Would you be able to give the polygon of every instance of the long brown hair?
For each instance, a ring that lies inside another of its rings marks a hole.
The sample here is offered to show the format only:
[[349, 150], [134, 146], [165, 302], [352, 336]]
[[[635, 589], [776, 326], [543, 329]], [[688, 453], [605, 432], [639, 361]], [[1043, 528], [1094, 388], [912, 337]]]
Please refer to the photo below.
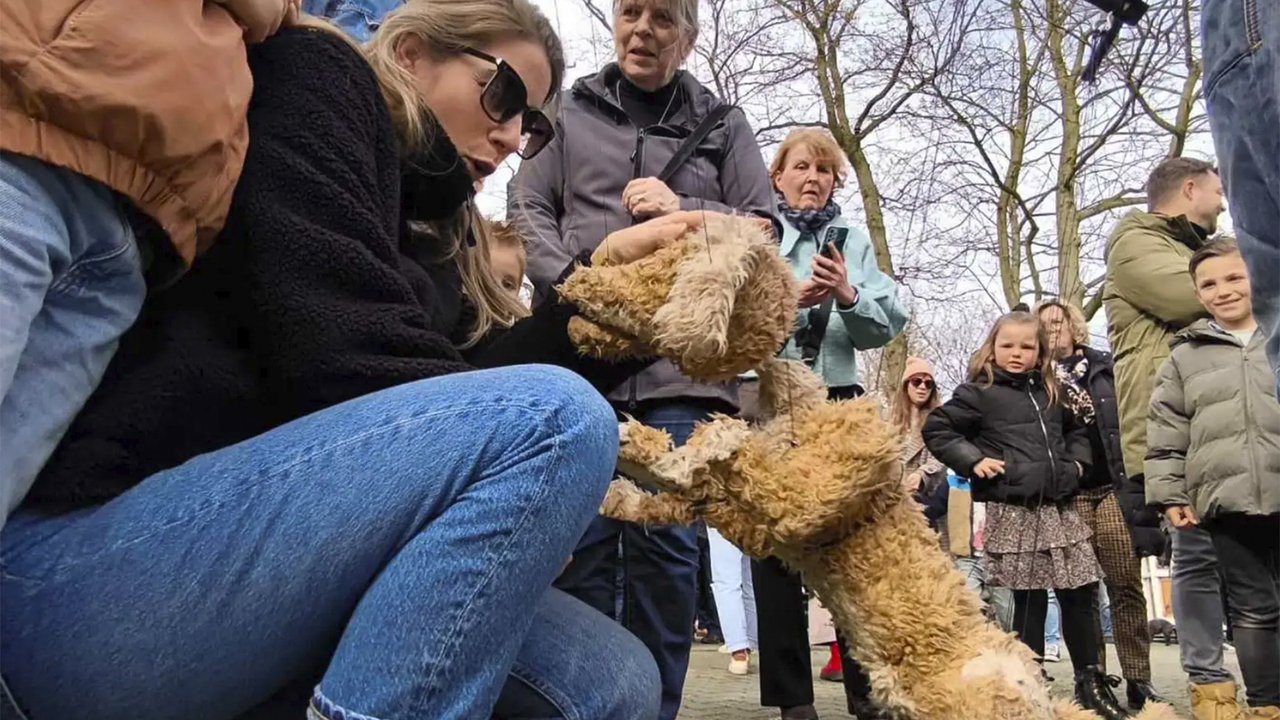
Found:
[[[942, 404], [939, 394], [936, 379], [930, 372], [917, 372], [908, 377], [904, 377], [898, 387], [891, 401], [890, 422], [904, 434], [913, 431], [913, 422], [918, 415], [924, 416]], [[919, 375], [927, 375], [934, 381], [934, 385], [923, 406], [918, 409], [910, 399], [907, 389], [909, 379]]]
[[1055, 362], [1048, 350], [1049, 346], [1047, 334], [1035, 315], [1025, 311], [1013, 311], [1002, 316], [996, 320], [983, 343], [970, 359], [968, 380], [989, 388], [993, 383], [995, 372], [995, 343], [1000, 330], [1007, 325], [1024, 324], [1035, 327], [1038, 347], [1037, 369], [1040, 371], [1050, 405], [1054, 404], [1058, 401], [1059, 389], [1055, 371]]

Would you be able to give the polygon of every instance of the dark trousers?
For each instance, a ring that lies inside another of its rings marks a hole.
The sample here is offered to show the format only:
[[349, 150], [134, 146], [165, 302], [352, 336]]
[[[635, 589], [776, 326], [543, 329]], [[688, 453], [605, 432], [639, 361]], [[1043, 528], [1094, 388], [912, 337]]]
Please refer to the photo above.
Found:
[[[1078, 588], [1054, 590], [1061, 612], [1062, 636], [1071, 657], [1074, 669], [1079, 670], [1097, 664], [1099, 649], [1095, 628], [1097, 583], [1092, 583]], [[1045, 623], [1048, 603], [1046, 590], [1013, 590], [1014, 602], [1014, 630], [1020, 640], [1041, 657], [1044, 653]]]
[[[758, 619], [759, 666], [761, 705], [767, 707], [790, 707], [814, 703], [813, 680], [807, 617], [807, 602], [799, 575], [791, 572], [777, 559], [752, 560], [752, 577]], [[841, 641], [845, 693], [851, 708], [866, 703], [870, 692], [869, 680], [858, 664], [843, 649], [847, 646]]]
[[1208, 520], [1204, 526], [1211, 536], [1225, 581], [1228, 609], [1247, 699], [1251, 706], [1280, 706], [1280, 567], [1280, 515], [1257, 515], [1227, 514]]
[[[658, 665], [662, 686], [661, 720], [674, 720], [678, 712], [690, 654], [695, 618], [699, 559], [696, 527], [689, 526], [639, 525], [598, 517], [590, 525], [573, 556], [573, 562], [554, 585], [623, 624], [649, 649]], [[684, 445], [696, 423], [706, 419], [714, 409], [699, 403], [671, 403], [645, 409], [634, 415], [641, 423], [668, 431], [677, 445]]]
[[696, 616], [699, 628], [707, 632], [710, 638], [722, 637], [715, 600], [711, 585], [711, 563], [708, 538], [706, 531], [705, 523], [699, 521], [696, 526], [699, 557]]

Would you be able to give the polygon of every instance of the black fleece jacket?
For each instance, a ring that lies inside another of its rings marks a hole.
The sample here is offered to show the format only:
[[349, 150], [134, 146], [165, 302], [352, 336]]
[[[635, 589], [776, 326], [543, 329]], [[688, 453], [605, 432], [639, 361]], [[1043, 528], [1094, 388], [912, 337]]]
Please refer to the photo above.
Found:
[[470, 351], [459, 351], [475, 315], [462, 293], [459, 271], [431, 236], [409, 231], [409, 222], [450, 217], [473, 190], [454, 148], [442, 134], [431, 152], [402, 164], [390, 116], [371, 69], [349, 44], [318, 30], [288, 29], [249, 51], [255, 86], [248, 115], [251, 143], [222, 238], [179, 285], [152, 298], [122, 343], [103, 380], [38, 478], [28, 502], [55, 510], [97, 503], [118, 495], [150, 475], [243, 440], [310, 413], [388, 387], [477, 368], [529, 363], [555, 364], [575, 370], [606, 392], [643, 367], [641, 363], [611, 364], [579, 357], [566, 335], [573, 309], [552, 299], [511, 329], [493, 333]]
[[[1015, 374], [996, 369], [993, 384], [967, 383], [959, 386], [945, 404], [931, 412], [922, 430], [927, 447], [936, 458], [960, 474], [971, 479], [974, 501], [999, 502], [1030, 506], [1068, 501], [1078, 490], [1080, 475], [1076, 462], [1087, 469], [1091, 462], [1091, 451], [1086, 429], [1064, 405], [1049, 403], [1039, 372]], [[1005, 473], [993, 479], [980, 479], [972, 473], [974, 465], [985, 457], [1005, 461]]]

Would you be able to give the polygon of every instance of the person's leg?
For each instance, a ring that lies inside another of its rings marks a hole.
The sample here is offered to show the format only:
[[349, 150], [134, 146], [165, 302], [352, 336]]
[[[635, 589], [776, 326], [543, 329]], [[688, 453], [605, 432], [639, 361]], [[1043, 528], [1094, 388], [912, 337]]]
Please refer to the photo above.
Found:
[[1273, 370], [1280, 380], [1280, 136], [1275, 129], [1280, 126], [1280, 4], [1258, 0], [1205, 0], [1201, 12], [1204, 70], [1204, 95], [1218, 163], [1230, 205], [1235, 233], [1251, 276], [1253, 309], [1260, 328], [1268, 333], [1267, 349]]
[[699, 560], [698, 573], [697, 624], [702, 633], [703, 642], [720, 643], [723, 639], [717, 606], [712, 585], [712, 563], [708, 530], [705, 522], [699, 521], [696, 526], [698, 530]]
[[657, 667], [650, 653], [634, 636], [619, 624], [559, 590], [550, 589], [542, 599], [493, 712], [498, 720], [596, 720], [602, 718], [622, 720], [653, 720], [658, 714], [661, 695], [661, 685]]
[[565, 570], [555, 581], [555, 586], [592, 607], [612, 619], [620, 620], [618, 609], [619, 593], [617, 585], [620, 568], [620, 543], [623, 523], [597, 515], [592, 520], [572, 553], [572, 560]]
[[1081, 587], [1069, 589], [1058, 589], [1053, 592], [1060, 607], [1062, 635], [1071, 657], [1073, 668], [1078, 671], [1092, 666], [1099, 667], [1097, 660], [1099, 653], [1096, 634], [1096, 582]]
[[1172, 535], [1172, 601], [1183, 668], [1192, 684], [1199, 685], [1233, 682], [1233, 678], [1223, 665], [1223, 627], [1224, 623], [1217, 555], [1207, 532], [1199, 528], [1174, 531]]
[[1280, 554], [1280, 515], [1257, 516], [1227, 515], [1215, 519], [1207, 525], [1223, 571], [1229, 596], [1237, 655], [1249, 705], [1257, 707], [1280, 706], [1280, 635], [1277, 631], [1280, 624], [1280, 601], [1275, 590], [1277, 559]]
[[0, 152], [0, 525], [26, 494], [50, 454], [100, 380], [118, 346], [120, 336], [133, 324], [145, 299], [146, 285], [133, 232], [123, 217], [119, 201], [107, 187], [75, 173], [23, 156]]
[[1038, 656], [1044, 656], [1045, 626], [1048, 604], [1047, 592], [1043, 590], [1012, 590], [1014, 605], [1014, 631], [1018, 638]]
[[746, 629], [750, 649], [756, 653], [759, 649], [759, 638], [758, 617], [752, 573], [752, 562], [750, 557], [740, 552], [739, 558], [742, 581], [741, 589], [746, 622]]
[[1061, 619], [1060, 606], [1054, 591], [1048, 591], [1046, 595], [1047, 600], [1045, 620], [1044, 645], [1047, 656], [1052, 656], [1056, 659], [1060, 651], [1062, 637], [1061, 632]]
[[713, 528], [708, 528], [708, 540], [711, 546], [712, 566], [712, 588], [720, 615], [721, 628], [726, 646], [731, 653], [751, 649], [752, 643], [749, 635], [743, 591], [744, 579], [742, 573], [743, 564], [741, 551], [726, 540]]
[[790, 572], [775, 557], [752, 562], [752, 576], [758, 615], [766, 620], [759, 625], [759, 665], [761, 706], [784, 708], [812, 704], [814, 700], [811, 658], [809, 648], [805, 601], [799, 576]]
[[837, 646], [840, 652], [843, 675], [842, 683], [845, 693], [848, 712], [861, 720], [872, 720], [880, 715], [878, 708], [870, 699], [871, 687], [869, 676], [859, 663], [849, 653], [849, 647], [843, 636], [837, 634]]
[[429, 717], [442, 719], [488, 717], [513, 665], [537, 605], [603, 498], [617, 455], [617, 425], [611, 410], [586, 382], [564, 370], [531, 366], [464, 374], [407, 384], [344, 403], [156, 475], [105, 505], [57, 517], [21, 509], [0, 536], [0, 655], [6, 659], [5, 678], [20, 703], [36, 718], [234, 718], [320, 665], [328, 665], [313, 704], [371, 718]]
[[[625, 524], [622, 535], [623, 595], [623, 623], [653, 652], [663, 683], [662, 720], [674, 720], [679, 710], [692, 642], [692, 628], [696, 612], [696, 588], [698, 557], [696, 529], [690, 526], [647, 526]], [[684, 444], [696, 424], [710, 416], [709, 411], [700, 404], [672, 404], [659, 406], [637, 417], [644, 424], [667, 431], [677, 446]]]
[[[1150, 639], [1147, 623], [1147, 608], [1141, 580], [1141, 563], [1134, 550], [1132, 538], [1115, 494], [1110, 492], [1099, 503], [1095, 517], [1093, 540], [1096, 554], [1104, 572], [1107, 605], [1099, 608], [1100, 623], [1099, 636], [1105, 635], [1108, 629], [1114, 641], [1122, 674], [1126, 681], [1126, 698], [1131, 708], [1143, 707], [1148, 700], [1162, 701], [1151, 685]], [[1099, 658], [1106, 659], [1105, 645], [1099, 641]], [[1102, 617], [1103, 609], [1109, 609], [1108, 616]], [[1098, 664], [1105, 670], [1105, 662]]]

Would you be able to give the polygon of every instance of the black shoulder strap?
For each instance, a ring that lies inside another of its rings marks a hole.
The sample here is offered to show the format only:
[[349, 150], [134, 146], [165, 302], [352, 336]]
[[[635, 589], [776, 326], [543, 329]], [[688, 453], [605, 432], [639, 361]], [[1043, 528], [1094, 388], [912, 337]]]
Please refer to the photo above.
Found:
[[668, 183], [677, 170], [691, 157], [696, 150], [698, 145], [709, 135], [713, 128], [737, 107], [730, 104], [723, 104], [713, 109], [685, 140], [656, 178], [664, 183]]

